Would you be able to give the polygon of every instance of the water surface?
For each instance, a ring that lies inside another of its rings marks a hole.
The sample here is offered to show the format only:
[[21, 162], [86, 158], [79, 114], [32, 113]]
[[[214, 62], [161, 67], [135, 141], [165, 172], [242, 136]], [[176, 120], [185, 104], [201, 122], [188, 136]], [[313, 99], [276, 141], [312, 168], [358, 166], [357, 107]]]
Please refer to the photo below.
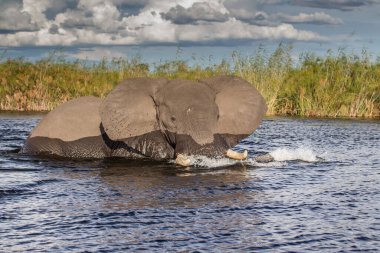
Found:
[[228, 252], [285, 252], [289, 251], [352, 252], [365, 250], [375, 253], [380, 247], [380, 121], [326, 120], [315, 120], [280, 118], [268, 118], [254, 134], [240, 144], [239, 149], [248, 149], [250, 157], [270, 152], [277, 160], [268, 164], [256, 163], [251, 159], [243, 163], [222, 159], [191, 158], [196, 165], [188, 169], [177, 167], [173, 164], [138, 160], [80, 160], [51, 159], [16, 154], [31, 130], [40, 121], [41, 115], [22, 115], [2, 114], [0, 118], [0, 252], [118, 252], [122, 251], [173, 252], [211, 251]]

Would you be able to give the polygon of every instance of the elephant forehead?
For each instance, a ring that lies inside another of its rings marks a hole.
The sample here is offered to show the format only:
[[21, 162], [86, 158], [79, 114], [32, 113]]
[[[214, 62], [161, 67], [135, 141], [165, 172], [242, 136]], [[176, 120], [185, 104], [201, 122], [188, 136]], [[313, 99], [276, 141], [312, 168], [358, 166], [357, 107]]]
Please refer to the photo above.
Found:
[[69, 101], [59, 106], [45, 116], [35, 129], [31, 133], [30, 137], [43, 137], [54, 138], [66, 141], [72, 141], [87, 137], [100, 136], [101, 132], [99, 127], [101, 122], [99, 113], [99, 109], [101, 102], [101, 98], [89, 97], [83, 97]]
[[171, 102], [176, 104], [177, 106], [183, 104], [187, 104], [191, 103], [213, 101], [215, 97], [215, 92], [205, 84], [193, 81], [188, 80], [184, 80], [178, 79], [180, 80], [173, 80], [166, 84], [159, 92], [157, 96], [160, 102], [164, 101], [169, 103]]
[[169, 107], [172, 111], [176, 113], [190, 112], [199, 112], [203, 111], [204, 113], [211, 112], [215, 106], [215, 92], [206, 85], [191, 81], [187, 81], [185, 82], [181, 80], [179, 81], [173, 80], [163, 89], [159, 92], [157, 96], [159, 105], [165, 105]]
[[[202, 83], [186, 80], [172, 80], [157, 95], [159, 99], [160, 119], [166, 123], [164, 125], [170, 128], [175, 124], [175, 133], [177, 134], [191, 137], [196, 143], [202, 145], [213, 142], [213, 136], [216, 130], [216, 126], [218, 111], [217, 105], [215, 103], [215, 92], [206, 85]], [[164, 111], [160, 109], [164, 107]], [[174, 115], [174, 123], [172, 120]]]

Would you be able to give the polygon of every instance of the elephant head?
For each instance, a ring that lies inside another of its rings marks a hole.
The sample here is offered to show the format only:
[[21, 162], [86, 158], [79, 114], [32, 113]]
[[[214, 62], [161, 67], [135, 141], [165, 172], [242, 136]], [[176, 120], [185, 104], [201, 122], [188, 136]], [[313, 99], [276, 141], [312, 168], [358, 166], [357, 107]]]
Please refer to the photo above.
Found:
[[188, 155], [193, 154], [209, 156], [221, 156], [230, 148], [234, 146], [242, 139], [250, 135], [259, 125], [267, 109], [264, 99], [255, 88], [241, 78], [223, 76], [204, 79], [199, 82], [179, 79], [170, 81], [166, 79], [140, 78], [126, 80], [120, 84], [105, 98], [100, 108], [102, 127], [111, 140], [123, 142], [140, 154], [157, 159], [164, 159], [173, 158], [178, 154]]

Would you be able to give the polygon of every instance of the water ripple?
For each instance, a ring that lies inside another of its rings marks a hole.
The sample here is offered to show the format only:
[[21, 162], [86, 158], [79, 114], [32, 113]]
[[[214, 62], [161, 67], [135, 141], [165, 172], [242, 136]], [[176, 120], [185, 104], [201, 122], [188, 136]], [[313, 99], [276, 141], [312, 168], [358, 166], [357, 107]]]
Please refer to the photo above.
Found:
[[[277, 118], [266, 119], [255, 134], [241, 142], [237, 150], [248, 149], [250, 158], [245, 162], [238, 162], [227, 159], [209, 159], [202, 157], [192, 157], [195, 167], [181, 168], [172, 163], [137, 160], [110, 159], [102, 160], [79, 160], [53, 159], [20, 155], [17, 152], [40, 117], [9, 115], [0, 119], [0, 252], [120, 252], [124, 251], [171, 252], [207, 252], [211, 251], [228, 252], [303, 252], [307, 251], [328, 252], [353, 252], [361, 251], [376, 252], [380, 247], [380, 192], [379, 188], [380, 126], [379, 121], [316, 120]], [[256, 163], [253, 158], [270, 152], [276, 159], [270, 163]]]

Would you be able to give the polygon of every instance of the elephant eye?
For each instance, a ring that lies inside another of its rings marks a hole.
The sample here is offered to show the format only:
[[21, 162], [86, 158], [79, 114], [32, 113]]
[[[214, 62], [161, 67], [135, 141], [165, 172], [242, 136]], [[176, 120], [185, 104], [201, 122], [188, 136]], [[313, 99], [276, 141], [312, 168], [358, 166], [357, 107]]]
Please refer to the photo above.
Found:
[[174, 121], [176, 120], [175, 116], [171, 116], [171, 120]]

